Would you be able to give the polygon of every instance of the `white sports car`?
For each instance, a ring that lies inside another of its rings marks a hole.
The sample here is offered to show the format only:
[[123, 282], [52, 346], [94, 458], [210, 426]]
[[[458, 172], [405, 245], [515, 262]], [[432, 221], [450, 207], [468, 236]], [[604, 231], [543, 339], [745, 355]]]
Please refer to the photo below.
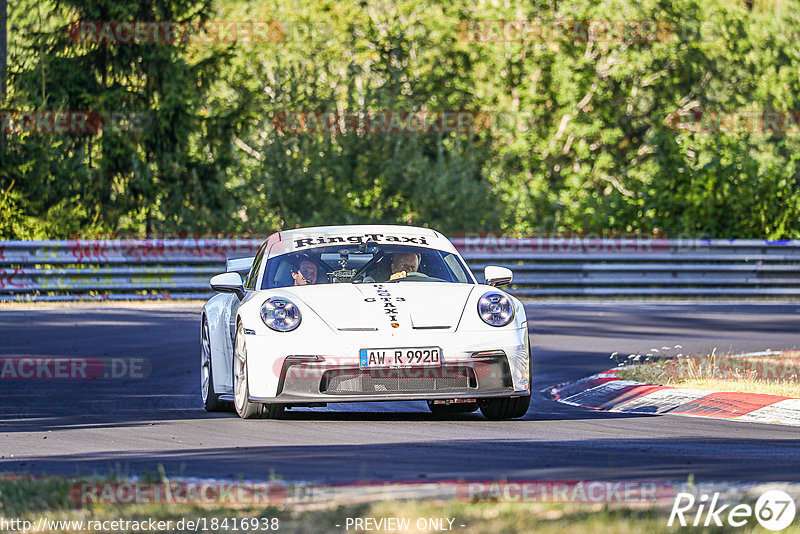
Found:
[[241, 418], [277, 417], [290, 407], [323, 406], [334, 402], [425, 400], [434, 414], [480, 411], [489, 419], [507, 419], [525, 416], [530, 402], [532, 364], [526, 316], [521, 301], [496, 288], [513, 280], [510, 269], [490, 265], [485, 268], [486, 285], [478, 284], [455, 247], [442, 234], [427, 228], [369, 225], [307, 228], [274, 233], [262, 244], [255, 257], [228, 260], [227, 272], [213, 277], [209, 284], [218, 293], [203, 306], [201, 332], [202, 398], [207, 411], [230, 410], [231, 403]]

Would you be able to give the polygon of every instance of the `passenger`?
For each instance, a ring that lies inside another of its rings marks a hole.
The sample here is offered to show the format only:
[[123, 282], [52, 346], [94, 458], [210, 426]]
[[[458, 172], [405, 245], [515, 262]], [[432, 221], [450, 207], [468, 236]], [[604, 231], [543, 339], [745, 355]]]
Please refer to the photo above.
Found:
[[307, 259], [299, 261], [299, 265], [294, 265], [291, 271], [291, 275], [294, 281], [294, 286], [313, 285], [316, 283], [318, 272], [318, 266], [314, 262]]

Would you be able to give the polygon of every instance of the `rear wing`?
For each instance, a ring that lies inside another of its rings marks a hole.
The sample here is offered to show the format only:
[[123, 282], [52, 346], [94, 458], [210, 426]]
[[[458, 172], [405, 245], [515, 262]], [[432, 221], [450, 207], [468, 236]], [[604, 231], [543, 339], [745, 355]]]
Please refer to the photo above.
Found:
[[228, 258], [226, 262], [226, 272], [237, 272], [243, 277], [248, 274], [255, 260], [255, 255], [250, 257]]

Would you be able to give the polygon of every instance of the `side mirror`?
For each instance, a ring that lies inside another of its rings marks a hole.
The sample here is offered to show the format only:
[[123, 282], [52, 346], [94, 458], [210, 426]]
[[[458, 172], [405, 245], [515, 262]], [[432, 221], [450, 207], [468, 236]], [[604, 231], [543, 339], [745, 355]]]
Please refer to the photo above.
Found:
[[490, 265], [485, 267], [484, 271], [485, 283], [490, 286], [497, 287], [509, 284], [513, 278], [513, 273], [510, 269], [503, 267]]
[[212, 289], [217, 292], [226, 293], [235, 293], [240, 300], [244, 298], [245, 292], [241, 276], [235, 272], [227, 272], [225, 273], [219, 274], [211, 278], [210, 283]]

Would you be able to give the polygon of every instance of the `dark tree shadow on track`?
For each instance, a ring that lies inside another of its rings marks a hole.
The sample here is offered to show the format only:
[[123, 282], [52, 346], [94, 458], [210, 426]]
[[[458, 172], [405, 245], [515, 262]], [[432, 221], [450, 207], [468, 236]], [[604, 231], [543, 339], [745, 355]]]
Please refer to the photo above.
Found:
[[[661, 340], [687, 340], [697, 348], [721, 340], [738, 347], [781, 348], [796, 345], [796, 306], [703, 308], [704, 316], [696, 317], [693, 308], [652, 306], [643, 312], [634, 306], [617, 309], [579, 305], [529, 307], [534, 334], [534, 394], [529, 412], [521, 420], [489, 422], [476, 413], [437, 419], [421, 403], [331, 405], [325, 410], [291, 410], [284, 420], [241, 421], [232, 414], [206, 414], [199, 402], [199, 310], [119, 309], [55, 309], [51, 311], [0, 312], [0, 357], [83, 356], [97, 358], [146, 358], [153, 373], [138, 380], [0, 380], [0, 441], [14, 450], [15, 458], [0, 450], [0, 471], [66, 474], [153, 473], [162, 464], [169, 475], [265, 479], [274, 474], [289, 480], [328, 481], [509, 478], [530, 480], [666, 478], [683, 481], [693, 472], [698, 480], [800, 481], [800, 439], [796, 428], [670, 416], [656, 416], [598, 412], [554, 403], [538, 392], [543, 388], [608, 369], [613, 363], [607, 355], [622, 346], [650, 348]], [[69, 453], [51, 454], [58, 439]]]
[[[800, 439], [711, 439], [692, 437], [678, 437], [655, 439], [619, 439], [599, 437], [591, 440], [523, 440], [517, 439], [451, 440], [341, 445], [243, 446], [170, 450], [127, 451], [71, 455], [56, 455], [43, 459], [30, 458], [0, 459], [0, 472], [57, 474], [74, 476], [107, 475], [111, 473], [152, 473], [163, 467], [168, 476], [204, 477], [255, 480], [281, 479], [326, 482], [448, 480], [493, 480], [503, 478], [517, 480], [666, 480], [685, 482], [692, 473], [698, 482], [707, 480], [780, 481], [800, 482]], [[271, 422], [258, 422], [268, 430]]]

